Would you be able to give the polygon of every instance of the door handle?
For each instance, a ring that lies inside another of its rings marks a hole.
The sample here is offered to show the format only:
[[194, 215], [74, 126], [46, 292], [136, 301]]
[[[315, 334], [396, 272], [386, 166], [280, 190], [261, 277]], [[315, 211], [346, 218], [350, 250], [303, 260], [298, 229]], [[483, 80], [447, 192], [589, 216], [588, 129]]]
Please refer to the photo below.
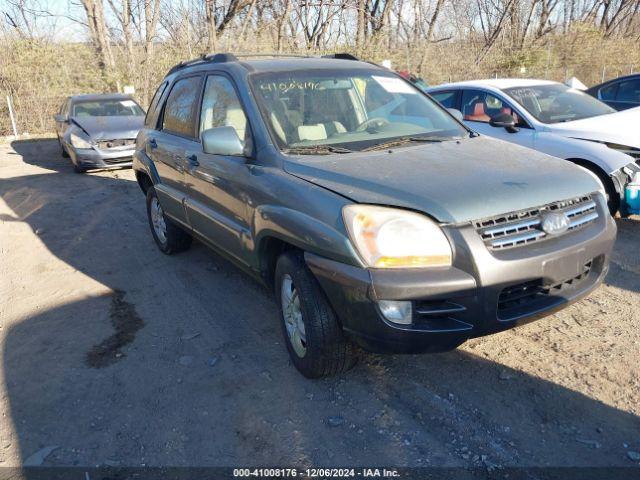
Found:
[[193, 155], [189, 155], [186, 157], [188, 161], [190, 166], [195, 167], [200, 165], [196, 154], [191, 154]]
[[157, 148], [157, 143], [155, 138], [152, 138], [149, 142], [149, 144], [150, 148], [154, 149]]

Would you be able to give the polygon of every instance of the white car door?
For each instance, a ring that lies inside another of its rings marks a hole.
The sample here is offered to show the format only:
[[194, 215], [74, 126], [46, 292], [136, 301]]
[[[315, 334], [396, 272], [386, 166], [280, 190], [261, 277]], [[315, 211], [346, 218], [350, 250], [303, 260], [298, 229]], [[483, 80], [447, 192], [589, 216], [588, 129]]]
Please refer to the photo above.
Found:
[[[482, 134], [527, 147], [534, 148], [535, 131], [510, 104], [507, 100], [498, 95], [477, 89], [463, 89], [461, 97], [461, 109], [465, 123], [472, 129]], [[512, 115], [516, 121], [517, 130], [512, 132], [502, 127], [494, 127], [489, 124], [491, 118], [501, 113]]]

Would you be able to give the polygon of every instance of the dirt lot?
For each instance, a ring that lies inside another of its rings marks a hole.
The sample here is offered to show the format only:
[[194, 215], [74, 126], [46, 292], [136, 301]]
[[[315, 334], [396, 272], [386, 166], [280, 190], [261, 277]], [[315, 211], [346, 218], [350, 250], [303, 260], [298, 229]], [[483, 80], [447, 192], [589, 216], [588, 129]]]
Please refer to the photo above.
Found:
[[305, 380], [289, 363], [271, 295], [231, 265], [199, 244], [174, 258], [162, 255], [155, 247], [147, 223], [143, 197], [130, 170], [76, 175], [53, 140], [0, 145], [0, 252], [1, 384], [0, 466], [14, 466], [25, 462], [48, 465], [163, 465], [184, 466], [236, 465], [542, 466], [632, 466], [640, 445], [640, 218], [618, 221], [619, 237], [607, 283], [587, 299], [547, 319], [488, 338], [471, 341], [452, 353], [424, 356], [366, 356], [354, 370], [340, 377], [318, 381]]

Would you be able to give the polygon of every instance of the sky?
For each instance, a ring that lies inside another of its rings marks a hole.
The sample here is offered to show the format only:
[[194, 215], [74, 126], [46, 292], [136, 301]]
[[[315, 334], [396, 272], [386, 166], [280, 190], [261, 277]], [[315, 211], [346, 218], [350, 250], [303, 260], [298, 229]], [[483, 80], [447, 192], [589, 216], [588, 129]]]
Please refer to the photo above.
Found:
[[[85, 31], [83, 26], [72, 20], [72, 18], [83, 19], [84, 15], [83, 8], [79, 3], [72, 0], [27, 0], [27, 7], [38, 11], [47, 12], [52, 16], [38, 20], [38, 29], [45, 31], [51, 31], [55, 40], [68, 41], [80, 41], [86, 39]], [[2, 18], [1, 22], [5, 22], [5, 12], [10, 12], [14, 10], [10, 0], [0, 0], [0, 11]]]

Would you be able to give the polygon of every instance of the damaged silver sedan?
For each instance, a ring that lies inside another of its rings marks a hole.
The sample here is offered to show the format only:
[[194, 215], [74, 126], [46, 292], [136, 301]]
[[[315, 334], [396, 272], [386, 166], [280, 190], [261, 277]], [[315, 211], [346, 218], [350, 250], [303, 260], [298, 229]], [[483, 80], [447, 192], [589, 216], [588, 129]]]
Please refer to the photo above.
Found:
[[61, 107], [59, 113], [54, 116], [58, 140], [64, 157], [70, 157], [76, 173], [83, 173], [90, 169], [131, 166], [132, 158], [135, 148], [135, 139], [144, 122], [145, 111], [128, 95], [120, 94], [93, 94], [89, 95], [79, 95], [68, 97]]

